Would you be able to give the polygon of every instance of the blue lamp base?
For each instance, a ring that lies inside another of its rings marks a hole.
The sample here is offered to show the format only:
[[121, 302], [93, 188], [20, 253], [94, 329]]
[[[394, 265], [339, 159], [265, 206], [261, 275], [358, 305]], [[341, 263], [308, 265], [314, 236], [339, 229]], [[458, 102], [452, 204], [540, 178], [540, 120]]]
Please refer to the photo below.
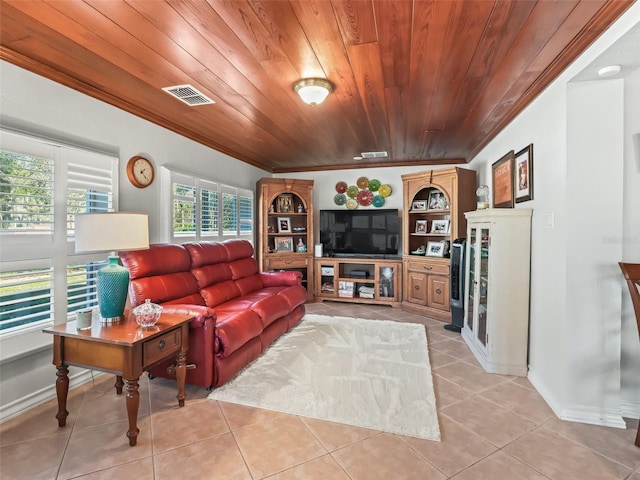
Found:
[[126, 303], [129, 280], [129, 274], [128, 269], [118, 264], [118, 256], [109, 256], [107, 265], [98, 271], [97, 278], [97, 288], [99, 309], [102, 323], [112, 323], [117, 322], [123, 319], [124, 308]]

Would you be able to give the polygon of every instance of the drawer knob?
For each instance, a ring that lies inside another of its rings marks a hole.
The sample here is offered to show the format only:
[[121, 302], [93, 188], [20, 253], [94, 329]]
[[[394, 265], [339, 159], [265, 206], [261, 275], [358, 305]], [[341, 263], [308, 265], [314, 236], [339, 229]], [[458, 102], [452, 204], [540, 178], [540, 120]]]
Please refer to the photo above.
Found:
[[432, 270], [433, 267], [431, 266], [426, 266], [425, 269], [428, 270]]
[[158, 348], [159, 350], [163, 350], [165, 346], [165, 340], [161, 340], [158, 344]]
[[438, 294], [441, 294], [442, 292], [442, 290], [441, 289], [437, 289], [434, 291]]
[[420, 290], [420, 286], [416, 284], [415, 286], [414, 284], [414, 289], [418, 291]]

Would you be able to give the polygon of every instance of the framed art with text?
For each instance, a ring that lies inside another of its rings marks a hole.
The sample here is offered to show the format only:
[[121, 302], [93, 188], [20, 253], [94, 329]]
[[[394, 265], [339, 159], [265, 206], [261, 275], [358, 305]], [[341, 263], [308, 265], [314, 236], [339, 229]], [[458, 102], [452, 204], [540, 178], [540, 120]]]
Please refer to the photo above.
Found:
[[493, 203], [493, 207], [498, 208], [514, 208], [514, 151], [512, 150], [497, 161], [492, 164]]

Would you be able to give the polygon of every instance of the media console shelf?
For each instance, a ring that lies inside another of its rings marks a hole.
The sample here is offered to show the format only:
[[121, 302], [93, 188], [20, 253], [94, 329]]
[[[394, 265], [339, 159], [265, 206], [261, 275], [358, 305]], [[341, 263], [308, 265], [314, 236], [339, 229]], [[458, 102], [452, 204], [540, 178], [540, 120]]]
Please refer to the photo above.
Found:
[[315, 286], [315, 301], [338, 301], [360, 303], [383, 304], [399, 308], [400, 304], [401, 268], [402, 264], [401, 260], [361, 258], [314, 258]]

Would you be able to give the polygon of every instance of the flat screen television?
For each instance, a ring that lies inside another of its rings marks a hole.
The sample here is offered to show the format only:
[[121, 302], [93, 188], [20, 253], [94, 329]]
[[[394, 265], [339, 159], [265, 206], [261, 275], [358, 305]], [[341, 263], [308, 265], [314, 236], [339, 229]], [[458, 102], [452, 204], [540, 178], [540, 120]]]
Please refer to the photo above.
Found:
[[398, 255], [399, 243], [400, 221], [397, 209], [375, 209], [359, 210], [320, 210], [320, 241], [323, 246], [323, 255], [339, 257], [393, 257]]

